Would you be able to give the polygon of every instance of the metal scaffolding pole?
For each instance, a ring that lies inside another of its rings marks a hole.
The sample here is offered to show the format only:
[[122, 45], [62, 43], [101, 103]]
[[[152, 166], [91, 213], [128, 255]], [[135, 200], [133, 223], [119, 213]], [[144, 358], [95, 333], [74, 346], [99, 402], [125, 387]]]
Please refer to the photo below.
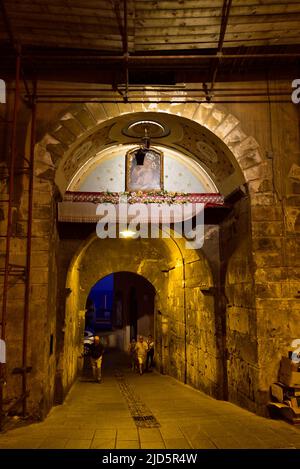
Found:
[[223, 47], [229, 17], [232, 1], [233, 0], [224, 0], [223, 2], [221, 22], [220, 33], [217, 52], [217, 57], [212, 73], [212, 77], [209, 92], [207, 95], [207, 100], [211, 102], [211, 99], [215, 84], [220, 63]]
[[129, 85], [129, 70], [128, 63], [129, 59], [128, 42], [128, 17], [127, 4], [127, 0], [123, 0], [123, 15], [124, 17], [122, 22], [122, 19], [120, 9], [120, 0], [111, 0], [112, 7], [115, 13], [119, 29], [122, 42], [123, 54], [123, 61], [122, 59], [124, 71], [125, 85], [125, 90], [124, 94], [118, 89], [119, 93], [123, 96], [124, 102], [127, 102], [128, 91]]
[[27, 353], [28, 331], [30, 300], [30, 277], [31, 265], [32, 229], [33, 207], [33, 189], [34, 167], [34, 155], [36, 135], [36, 82], [35, 80], [33, 93], [31, 101], [31, 125], [30, 148], [29, 171], [29, 180], [28, 203], [28, 216], [27, 239], [26, 262], [26, 271], [25, 296], [23, 326], [23, 341], [22, 364], [22, 384], [23, 406], [23, 416], [26, 416], [27, 392]]
[[[91, 103], [112, 104], [124, 104], [124, 100], [116, 99], [78, 99], [38, 99], [37, 103], [43, 104], [50, 103], [70, 104], [74, 103], [81, 104]], [[167, 100], [151, 99], [130, 99], [125, 103], [132, 104], [140, 103], [147, 104], [153, 103], [164, 104], [184, 104], [193, 103], [200, 104], [208, 102], [203, 99], [194, 99], [184, 100], [180, 99], [176, 100], [172, 99]], [[232, 103], [237, 104], [269, 104], [270, 102], [279, 103], [291, 103], [291, 99], [287, 99], [261, 100], [257, 99], [241, 100], [236, 99], [234, 100], [230, 99], [226, 100], [219, 99], [217, 100], [212, 100], [211, 103], [214, 104], [226, 104]]]
[[[230, 59], [280, 59], [298, 59], [300, 56], [300, 52], [272, 53], [238, 53], [234, 54], [221, 52], [218, 56], [216, 53], [196, 54], [189, 54], [183, 55], [177, 54], [171, 54], [161, 55], [157, 54], [129, 55], [128, 61], [133, 64], [139, 64], [140, 62], [161, 61], [164, 65], [166, 61], [185, 62], [210, 61], [208, 60], [219, 58], [227, 60]], [[23, 59], [28, 59], [32, 60], [36, 59], [49, 61], [49, 59], [65, 61], [74, 59], [78, 60], [91, 61], [93, 60], [98, 63], [104, 63], [106, 64], [110, 62], [120, 64], [124, 61], [124, 55], [102, 55], [80, 54], [72, 55], [63, 51], [59, 54], [57, 51], [53, 52], [48, 50], [42, 53], [38, 52], [26, 51], [22, 54]]]
[[[16, 57], [15, 93], [14, 98], [14, 105], [12, 125], [10, 162], [9, 175], [9, 186], [8, 203], [7, 220], [6, 243], [3, 286], [2, 308], [1, 327], [1, 338], [5, 343], [6, 333], [7, 304], [8, 296], [9, 277], [10, 271], [10, 248], [12, 232], [12, 214], [14, 195], [14, 182], [16, 153], [16, 143], [17, 123], [19, 103], [20, 79], [20, 72], [21, 58], [19, 52]], [[3, 406], [3, 388], [6, 382], [6, 364], [0, 363], [0, 429], [2, 428], [4, 415]]]

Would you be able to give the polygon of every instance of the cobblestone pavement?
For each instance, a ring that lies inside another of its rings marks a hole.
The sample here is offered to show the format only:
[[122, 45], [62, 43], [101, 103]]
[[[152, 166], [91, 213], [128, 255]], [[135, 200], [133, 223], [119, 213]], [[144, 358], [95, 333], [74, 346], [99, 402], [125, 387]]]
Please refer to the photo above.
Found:
[[106, 355], [102, 384], [93, 383], [87, 376], [80, 377], [71, 390], [64, 404], [53, 408], [44, 421], [8, 431], [0, 435], [0, 448], [15, 449], [31, 448], [56, 449], [139, 449], [184, 449], [188, 448], [203, 449], [239, 449], [300, 448], [300, 430], [280, 420], [272, 420], [259, 417], [231, 403], [215, 400], [201, 392], [181, 383], [170, 377], [153, 372], [140, 376], [134, 373], [114, 357], [115, 364], [108, 367], [110, 356]]

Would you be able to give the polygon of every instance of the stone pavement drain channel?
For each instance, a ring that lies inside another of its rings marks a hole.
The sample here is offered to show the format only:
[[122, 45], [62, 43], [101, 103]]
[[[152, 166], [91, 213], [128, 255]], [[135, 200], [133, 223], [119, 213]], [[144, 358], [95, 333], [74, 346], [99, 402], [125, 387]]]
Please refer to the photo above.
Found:
[[115, 370], [115, 376], [118, 382], [120, 390], [122, 395], [126, 401], [133, 419], [137, 427], [144, 428], [156, 428], [160, 427], [160, 424], [152, 413], [147, 407], [141, 400], [139, 396], [135, 392], [133, 386], [127, 383], [125, 377], [119, 370]]

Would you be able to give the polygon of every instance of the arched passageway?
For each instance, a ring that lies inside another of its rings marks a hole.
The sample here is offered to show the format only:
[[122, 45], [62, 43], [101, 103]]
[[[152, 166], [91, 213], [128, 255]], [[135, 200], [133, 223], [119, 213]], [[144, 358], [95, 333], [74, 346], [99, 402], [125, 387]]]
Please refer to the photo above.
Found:
[[93, 234], [79, 249], [73, 258], [67, 276], [66, 289], [70, 292], [67, 298], [64, 321], [65, 327], [59, 359], [60, 364], [56, 377], [58, 401], [63, 397], [73, 383], [79, 368], [78, 358], [82, 344], [86, 300], [91, 288], [98, 280], [114, 272], [128, 272], [127, 281], [135, 274], [142, 276], [155, 287], [154, 318], [153, 324], [155, 340], [157, 369], [202, 389], [217, 397], [223, 393], [223, 372], [222, 355], [220, 348], [222, 344], [221, 333], [215, 314], [215, 301], [210, 292], [213, 285], [213, 277], [207, 261], [202, 252], [186, 249], [184, 241], [179, 239], [99, 239]]

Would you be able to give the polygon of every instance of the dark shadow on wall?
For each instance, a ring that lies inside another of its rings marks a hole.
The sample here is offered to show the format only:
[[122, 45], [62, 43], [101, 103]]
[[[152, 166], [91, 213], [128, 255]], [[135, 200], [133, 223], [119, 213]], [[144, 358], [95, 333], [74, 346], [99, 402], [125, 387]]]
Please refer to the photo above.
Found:
[[251, 235], [250, 206], [249, 199], [247, 193], [233, 201], [232, 209], [230, 213], [220, 225], [220, 285], [218, 295], [222, 335], [223, 362], [224, 372], [223, 380], [224, 392], [224, 399], [250, 409], [249, 401], [254, 400], [252, 391], [244, 389], [245, 377], [245, 370], [248, 366], [247, 359], [250, 350], [251, 355], [255, 355], [254, 345], [249, 334], [245, 331], [240, 331], [240, 326], [233, 323], [236, 316], [238, 321], [239, 315], [246, 314], [251, 307], [251, 299], [248, 293], [252, 290], [250, 276], [251, 268], [251, 252], [241, 246], [250, 246]]

